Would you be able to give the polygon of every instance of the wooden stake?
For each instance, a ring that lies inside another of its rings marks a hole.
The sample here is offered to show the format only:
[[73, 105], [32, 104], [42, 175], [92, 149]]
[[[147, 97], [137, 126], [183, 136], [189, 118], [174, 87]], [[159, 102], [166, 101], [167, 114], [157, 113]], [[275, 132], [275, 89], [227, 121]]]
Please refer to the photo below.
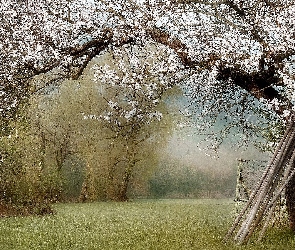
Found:
[[[282, 191], [295, 173], [294, 167], [295, 159], [295, 152], [293, 153], [295, 145], [295, 128], [293, 118], [287, 128], [284, 135], [280, 141], [271, 160], [268, 165], [261, 179], [256, 186], [243, 210], [239, 214], [232, 225], [225, 238], [227, 241], [234, 231], [240, 226], [240, 227], [234, 239], [240, 244], [244, 244], [250, 238], [254, 231], [263, 219], [267, 215], [264, 227], [261, 232], [262, 236], [273, 213], [274, 205]], [[281, 188], [278, 187], [280, 180], [282, 184]], [[281, 180], [281, 175], [284, 175], [283, 180]], [[285, 167], [289, 162], [289, 166], [285, 168]], [[241, 220], [245, 216], [244, 222]]]

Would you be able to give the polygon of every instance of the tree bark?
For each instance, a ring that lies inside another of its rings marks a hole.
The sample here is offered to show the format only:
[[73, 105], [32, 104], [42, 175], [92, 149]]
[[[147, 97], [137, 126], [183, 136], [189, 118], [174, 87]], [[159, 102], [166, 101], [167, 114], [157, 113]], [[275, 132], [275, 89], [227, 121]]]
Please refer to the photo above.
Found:
[[121, 185], [118, 197], [119, 201], [128, 201], [128, 197], [127, 193], [129, 185], [132, 175], [132, 173], [135, 163], [136, 162], [132, 161], [129, 166], [126, 167], [125, 172], [123, 178], [122, 185]]
[[293, 230], [295, 233], [295, 174], [291, 179], [286, 188], [286, 201], [288, 213], [290, 226], [291, 230]]

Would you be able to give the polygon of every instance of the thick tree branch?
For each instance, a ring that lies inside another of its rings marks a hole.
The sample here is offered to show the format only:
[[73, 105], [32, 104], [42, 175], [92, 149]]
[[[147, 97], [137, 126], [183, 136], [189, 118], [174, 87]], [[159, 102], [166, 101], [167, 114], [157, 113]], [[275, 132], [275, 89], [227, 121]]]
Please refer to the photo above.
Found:
[[240, 7], [231, 0], [226, 0], [228, 1], [224, 1], [224, 4], [228, 5], [231, 8], [241, 17], [245, 17], [246, 14], [243, 8]]
[[202, 68], [210, 68], [214, 65], [215, 61], [219, 59], [217, 55], [213, 53], [209, 56], [209, 59], [201, 61], [195, 61], [190, 58], [188, 53], [188, 49], [186, 45], [183, 42], [176, 38], [171, 38], [170, 34], [162, 30], [160, 30], [155, 28], [151, 30], [150, 29], [149, 33], [153, 40], [159, 43], [167, 46], [175, 51], [180, 58], [182, 62], [185, 67], [195, 69]]
[[274, 111], [280, 115], [286, 110], [290, 110], [292, 106], [291, 102], [284, 96], [279, 93], [273, 86], [276, 85], [280, 85], [280, 79], [276, 75], [276, 71], [274, 67], [270, 67], [270, 68], [266, 70], [262, 69], [257, 72], [249, 73], [244, 71], [240, 68], [236, 67], [228, 67], [221, 65], [219, 68], [219, 73], [217, 79], [218, 80], [226, 82], [230, 81], [232, 83], [240, 87], [258, 99], [262, 98], [266, 99], [270, 101], [277, 99], [281, 104], [280, 108]]
[[[271, 101], [276, 98], [282, 104], [280, 108], [275, 110], [280, 116], [285, 110], [289, 110], [292, 106], [291, 102], [277, 91], [273, 86], [276, 85], [281, 85], [280, 80], [276, 75], [277, 71], [280, 67], [279, 64], [285, 59], [294, 54], [294, 51], [288, 51], [272, 55], [266, 55], [262, 57], [260, 67], [258, 72], [249, 73], [244, 71], [239, 67], [230, 67], [220, 64], [219, 69], [218, 80], [225, 82], [229, 81], [245, 90], [258, 99], [263, 98]], [[183, 42], [176, 38], [172, 38], [169, 34], [164, 31], [157, 29], [150, 30], [151, 37], [156, 41], [167, 46], [172, 49], [177, 53], [185, 67], [198, 70], [201, 69], [210, 69], [220, 58], [213, 53], [208, 60], [200, 61], [194, 61], [189, 56], [187, 47]], [[263, 68], [265, 65], [264, 57], [268, 57], [271, 57], [267, 70]]]

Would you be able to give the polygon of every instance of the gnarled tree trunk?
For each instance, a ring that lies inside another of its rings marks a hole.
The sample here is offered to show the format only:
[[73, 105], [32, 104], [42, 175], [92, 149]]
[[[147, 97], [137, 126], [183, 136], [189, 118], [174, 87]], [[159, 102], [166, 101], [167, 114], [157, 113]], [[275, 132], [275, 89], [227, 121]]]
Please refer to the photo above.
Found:
[[286, 200], [288, 213], [290, 225], [290, 227], [295, 233], [295, 175], [294, 175], [288, 184], [286, 188]]

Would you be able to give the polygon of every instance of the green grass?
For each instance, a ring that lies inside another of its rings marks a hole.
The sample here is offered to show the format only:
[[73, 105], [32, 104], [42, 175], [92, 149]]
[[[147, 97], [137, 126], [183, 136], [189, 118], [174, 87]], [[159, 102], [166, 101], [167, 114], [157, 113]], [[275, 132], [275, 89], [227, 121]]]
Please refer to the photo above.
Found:
[[32, 250], [37, 249], [114, 249], [118, 250], [129, 249], [159, 249], [168, 250], [195, 249], [199, 250], [248, 249], [285, 249], [295, 249], [295, 238], [288, 229], [270, 229], [262, 243], [251, 242], [246, 246], [236, 246], [232, 243], [224, 244], [222, 240], [233, 219], [234, 204], [228, 200], [138, 200], [126, 203], [104, 202], [85, 204], [60, 204], [56, 205], [57, 214], [43, 217], [5, 218], [0, 219], [0, 250], [9, 250], [16, 249], [23, 250], [28, 249]]

